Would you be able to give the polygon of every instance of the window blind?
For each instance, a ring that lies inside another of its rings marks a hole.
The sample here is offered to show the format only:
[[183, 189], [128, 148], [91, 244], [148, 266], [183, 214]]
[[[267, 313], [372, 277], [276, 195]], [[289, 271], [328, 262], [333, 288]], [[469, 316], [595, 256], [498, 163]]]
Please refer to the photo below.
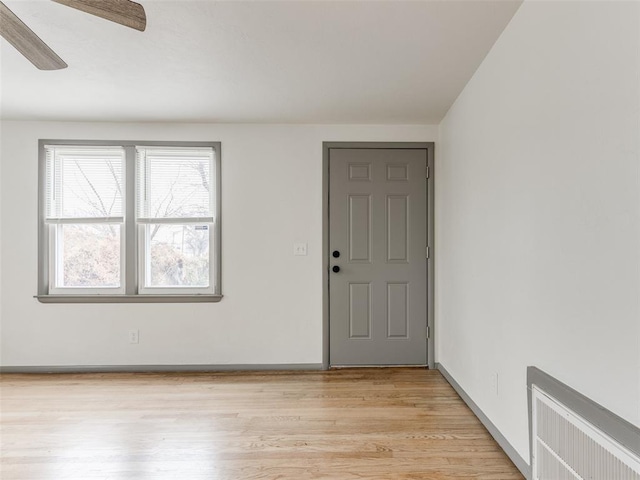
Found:
[[123, 221], [123, 201], [124, 181], [123, 175], [125, 154], [123, 147], [94, 147], [90, 149], [70, 146], [45, 146], [46, 158], [46, 196], [45, 219], [50, 222], [67, 223], [76, 223], [84, 221], [96, 221], [119, 222]]
[[215, 180], [213, 170], [215, 155], [213, 148], [170, 148], [137, 146], [136, 151], [137, 173], [137, 222], [145, 223], [213, 223], [215, 210], [214, 197]]

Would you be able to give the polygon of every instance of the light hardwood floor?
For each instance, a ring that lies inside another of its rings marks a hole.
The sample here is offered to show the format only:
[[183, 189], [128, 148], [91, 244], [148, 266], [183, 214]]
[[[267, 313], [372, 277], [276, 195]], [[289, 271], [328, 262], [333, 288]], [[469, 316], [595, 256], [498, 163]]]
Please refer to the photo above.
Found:
[[438, 372], [421, 369], [352, 369], [326, 372], [174, 374], [71, 374], [29, 375], [5, 374], [0, 377], [0, 451], [1, 457], [0, 476], [1, 480], [104, 480], [147, 479], [151, 480], [338, 479], [485, 479], [502, 480], [523, 478], [470, 410]]

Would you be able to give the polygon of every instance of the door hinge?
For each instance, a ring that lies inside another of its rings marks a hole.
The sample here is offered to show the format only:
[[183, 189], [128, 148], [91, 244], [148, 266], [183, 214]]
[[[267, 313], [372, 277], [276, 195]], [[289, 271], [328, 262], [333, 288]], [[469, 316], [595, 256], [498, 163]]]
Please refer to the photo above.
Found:
[[430, 339], [431, 334], [430, 327], [431, 326], [427, 326], [427, 339]]
[[426, 258], [429, 259], [430, 257], [430, 248], [428, 245], [426, 248]]
[[429, 179], [430, 175], [430, 169], [428, 165], [426, 168], [426, 178]]

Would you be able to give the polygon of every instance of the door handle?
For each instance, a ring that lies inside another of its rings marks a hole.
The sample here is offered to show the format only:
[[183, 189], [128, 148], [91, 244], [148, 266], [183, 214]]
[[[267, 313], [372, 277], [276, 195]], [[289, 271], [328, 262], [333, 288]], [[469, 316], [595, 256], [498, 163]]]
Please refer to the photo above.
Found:
[[337, 266], [333, 266], [332, 269], [333, 272], [336, 273], [340, 272], [340, 267], [336, 265]]
[[339, 258], [340, 256], [340, 252], [337, 250], [335, 250], [332, 252], [332, 256], [335, 258]]

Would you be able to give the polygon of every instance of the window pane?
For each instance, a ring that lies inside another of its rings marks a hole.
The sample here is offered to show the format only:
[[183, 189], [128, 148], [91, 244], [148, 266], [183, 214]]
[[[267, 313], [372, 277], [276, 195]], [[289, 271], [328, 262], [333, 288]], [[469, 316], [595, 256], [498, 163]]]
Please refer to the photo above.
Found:
[[209, 287], [209, 235], [210, 225], [199, 225], [151, 224], [145, 226], [147, 238], [148, 251], [146, 255], [147, 264], [146, 287]]
[[120, 287], [121, 243], [120, 225], [86, 224], [77, 225], [70, 224], [57, 226], [58, 231], [57, 240], [57, 287]]
[[107, 150], [102, 147], [90, 150], [68, 149], [53, 148], [48, 165], [48, 216], [56, 218], [100, 217], [119, 217], [123, 215], [122, 195], [123, 181], [123, 162], [124, 152], [122, 148]]
[[186, 150], [161, 150], [139, 147], [138, 152], [138, 191], [139, 205], [138, 216], [142, 218], [186, 218], [209, 217], [213, 216], [211, 207], [212, 189], [211, 167], [213, 156], [213, 150], [200, 149]]

